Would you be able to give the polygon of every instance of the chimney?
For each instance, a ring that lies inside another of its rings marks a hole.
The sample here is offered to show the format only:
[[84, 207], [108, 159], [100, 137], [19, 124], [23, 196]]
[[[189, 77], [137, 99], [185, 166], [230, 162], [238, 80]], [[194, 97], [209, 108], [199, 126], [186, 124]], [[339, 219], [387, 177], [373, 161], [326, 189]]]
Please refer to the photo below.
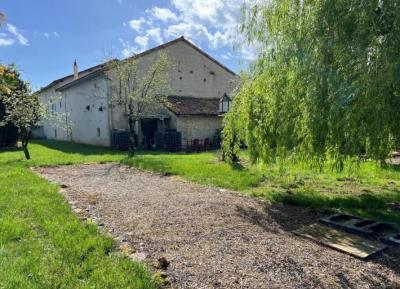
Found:
[[74, 80], [78, 79], [79, 75], [77, 62], [75, 59], [73, 67], [74, 76]]

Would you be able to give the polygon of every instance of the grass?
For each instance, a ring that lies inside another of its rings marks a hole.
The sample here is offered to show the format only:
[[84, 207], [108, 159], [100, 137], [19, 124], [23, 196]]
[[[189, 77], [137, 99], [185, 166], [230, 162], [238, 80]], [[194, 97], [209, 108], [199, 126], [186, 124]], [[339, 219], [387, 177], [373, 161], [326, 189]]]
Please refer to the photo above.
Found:
[[242, 191], [258, 185], [260, 181], [260, 173], [256, 170], [250, 169], [240, 166], [231, 166], [224, 162], [219, 161], [217, 155], [213, 152], [207, 152], [196, 154], [170, 153], [150, 153], [142, 152], [132, 158], [127, 158], [122, 160], [123, 163], [146, 170], [156, 171], [165, 174], [179, 175], [184, 177], [189, 180], [200, 183], [225, 188]]
[[30, 166], [45, 166], [86, 162], [118, 161], [125, 157], [121, 153], [93, 147], [51, 142], [38, 142], [31, 145], [31, 154], [34, 160], [24, 161], [22, 152], [0, 152], [0, 288], [83, 288], [155, 288], [147, 270], [140, 264], [131, 262], [128, 258], [116, 254], [114, 241], [110, 238], [99, 233], [95, 225], [80, 221], [70, 210], [68, 205], [59, 193], [56, 185], [50, 183], [31, 172]]
[[390, 166], [383, 168], [371, 161], [361, 163], [359, 167], [349, 167], [344, 171], [339, 173], [333, 172], [327, 167], [323, 173], [311, 169], [305, 164], [288, 164], [283, 168], [280, 166], [275, 165], [265, 168], [264, 173], [266, 177], [264, 181], [257, 187], [246, 192], [252, 195], [266, 198], [272, 201], [277, 201], [299, 206], [315, 208], [321, 210], [328, 210], [341, 212], [345, 212], [369, 218], [397, 223], [400, 227], [400, 211], [390, 206], [390, 203], [400, 203], [400, 172], [398, 167]]
[[167, 174], [179, 175], [196, 182], [239, 191], [249, 195], [264, 198], [272, 202], [283, 202], [289, 204], [317, 209], [351, 213], [357, 215], [400, 224], [400, 212], [390, 208], [389, 203], [400, 203], [400, 171], [398, 167], [389, 166], [385, 168], [379, 167], [375, 162], [364, 162], [358, 167], [348, 166], [346, 170], [340, 173], [333, 172], [327, 167], [323, 174], [311, 169], [305, 164], [292, 164], [261, 166], [263, 165], [251, 165], [245, 153], [242, 156], [242, 165], [231, 166], [218, 160], [218, 154], [211, 152], [196, 154], [142, 153], [132, 159], [122, 159], [123, 163], [143, 169], [156, 171]]
[[341, 173], [335, 173], [327, 170], [323, 173], [314, 172], [304, 164], [294, 164], [263, 166], [250, 165], [244, 154], [242, 165], [231, 166], [218, 160], [218, 155], [213, 152], [187, 155], [178, 153], [148, 152], [139, 152], [134, 158], [127, 158], [125, 153], [97, 147], [50, 141], [35, 141], [30, 146], [32, 160], [26, 162], [21, 151], [0, 152], [0, 288], [155, 288], [149, 274], [144, 267], [116, 254], [113, 240], [99, 233], [94, 224], [81, 222], [70, 210], [68, 205], [58, 192], [59, 188], [36, 175], [28, 168], [38, 166], [48, 166], [97, 162], [120, 162], [143, 169], [181, 176], [195, 182], [239, 191], [275, 202], [279, 202], [325, 210], [348, 212], [363, 216], [400, 223], [400, 212], [392, 209], [386, 205], [391, 202], [400, 202], [400, 169], [395, 167], [382, 168], [371, 162], [364, 162], [359, 169], [349, 169]]

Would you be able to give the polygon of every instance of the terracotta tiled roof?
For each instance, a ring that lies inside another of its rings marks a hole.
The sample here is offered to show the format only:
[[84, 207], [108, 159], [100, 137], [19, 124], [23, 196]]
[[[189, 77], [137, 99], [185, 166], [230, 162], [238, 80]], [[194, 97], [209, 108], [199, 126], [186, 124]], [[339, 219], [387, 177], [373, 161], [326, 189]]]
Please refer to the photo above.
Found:
[[213, 116], [219, 115], [219, 104], [220, 98], [200, 98], [180, 96], [167, 96], [166, 107], [172, 112], [177, 115], [208, 115]]

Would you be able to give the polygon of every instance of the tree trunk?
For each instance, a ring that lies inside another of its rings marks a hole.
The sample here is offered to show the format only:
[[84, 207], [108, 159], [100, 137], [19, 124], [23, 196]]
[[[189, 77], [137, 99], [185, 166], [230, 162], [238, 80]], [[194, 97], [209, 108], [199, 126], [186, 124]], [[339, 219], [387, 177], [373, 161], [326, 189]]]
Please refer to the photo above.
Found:
[[21, 129], [20, 131], [21, 137], [22, 149], [27, 160], [30, 160], [30, 154], [28, 149], [28, 145], [31, 134], [31, 132], [25, 129]]
[[137, 136], [135, 129], [135, 128], [137, 121], [137, 120], [131, 118], [130, 117], [128, 121], [129, 131], [129, 145], [128, 152], [129, 156], [134, 156], [136, 147], [138, 143]]

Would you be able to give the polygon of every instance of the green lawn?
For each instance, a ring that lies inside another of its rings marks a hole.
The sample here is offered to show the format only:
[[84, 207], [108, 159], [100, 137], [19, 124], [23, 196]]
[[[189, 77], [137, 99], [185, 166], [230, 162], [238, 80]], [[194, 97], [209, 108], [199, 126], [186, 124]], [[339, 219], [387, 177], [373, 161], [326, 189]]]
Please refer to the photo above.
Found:
[[340, 173], [332, 172], [328, 166], [323, 174], [311, 169], [305, 164], [292, 164], [263, 166], [259, 165], [250, 165], [245, 154], [242, 155], [242, 165], [232, 166], [218, 160], [218, 154], [211, 152], [197, 154], [142, 153], [131, 159], [122, 159], [124, 163], [144, 169], [170, 174], [179, 175], [196, 182], [240, 191], [249, 195], [264, 198], [272, 202], [279, 202], [324, 210], [346, 212], [382, 220], [394, 222], [400, 224], [400, 211], [391, 209], [388, 203], [400, 203], [400, 168], [391, 166], [382, 168], [373, 162], [364, 162], [358, 167], [348, 166], [346, 170]]
[[29, 167], [94, 162], [121, 162], [144, 169], [182, 176], [192, 181], [240, 191], [246, 194], [275, 201], [327, 210], [337, 210], [400, 223], [400, 212], [389, 208], [386, 203], [400, 202], [400, 169], [395, 167], [381, 168], [371, 162], [363, 163], [359, 170], [348, 170], [342, 173], [317, 173], [304, 165], [264, 166], [249, 165], [244, 154], [242, 165], [233, 167], [218, 160], [218, 154], [211, 152], [187, 155], [178, 153], [151, 153], [139, 152], [134, 158], [127, 158], [125, 153], [97, 147], [50, 141], [35, 141], [30, 147], [32, 160], [26, 162], [21, 151], [0, 152], [0, 288], [155, 288], [146, 270], [141, 266], [115, 254], [114, 242], [109, 238], [99, 233], [93, 224], [84, 223], [71, 213], [69, 207], [58, 192], [58, 187], [39, 177], [30, 171]]
[[155, 288], [151, 279], [145, 268], [115, 253], [115, 245], [112, 239], [99, 233], [95, 225], [80, 221], [70, 210], [68, 205], [58, 193], [58, 187], [37, 176], [29, 170], [30, 166], [65, 164], [86, 162], [119, 161], [124, 157], [121, 153], [117, 153], [107, 150], [86, 146], [78, 146], [60, 143], [45, 143], [39, 142], [31, 145], [32, 161], [24, 161], [22, 152], [0, 152], [0, 288], [25, 288], [35, 288], [40, 289], [53, 288]]

